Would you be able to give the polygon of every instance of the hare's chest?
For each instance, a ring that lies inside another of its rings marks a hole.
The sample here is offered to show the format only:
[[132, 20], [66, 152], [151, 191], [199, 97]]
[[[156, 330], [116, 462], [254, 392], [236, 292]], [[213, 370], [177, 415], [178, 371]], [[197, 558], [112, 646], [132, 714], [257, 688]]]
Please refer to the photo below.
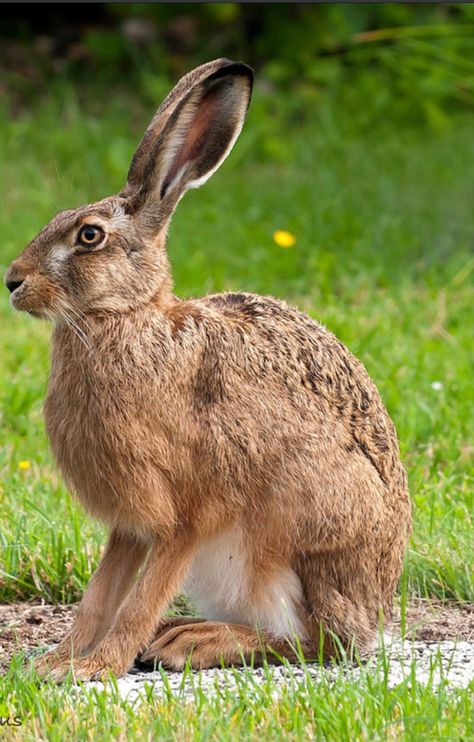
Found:
[[141, 389], [135, 395], [133, 385], [123, 383], [111, 372], [109, 378], [103, 372], [98, 376], [91, 373], [71, 374], [64, 368], [56, 368], [52, 374], [45, 405], [46, 429], [54, 456], [67, 485], [74, 491], [88, 512], [112, 524], [118, 519], [143, 532], [155, 528], [164, 506], [165, 478], [164, 474], [169, 468], [172, 457], [160, 419], [160, 412], [156, 405], [151, 420], [150, 401]]
[[118, 389], [89, 373], [68, 373], [68, 369], [62, 365], [53, 370], [44, 407], [46, 430], [54, 452], [60, 459], [68, 453], [72, 456], [76, 456], [80, 453], [90, 456], [92, 461], [106, 454], [110, 443], [117, 438], [117, 433], [124, 423], [120, 419], [120, 393]]

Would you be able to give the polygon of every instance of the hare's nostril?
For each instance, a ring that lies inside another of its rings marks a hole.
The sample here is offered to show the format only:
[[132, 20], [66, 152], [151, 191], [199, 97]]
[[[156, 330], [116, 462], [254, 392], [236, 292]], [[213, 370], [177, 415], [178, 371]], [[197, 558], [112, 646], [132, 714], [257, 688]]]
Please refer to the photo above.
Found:
[[6, 285], [11, 294], [12, 293], [23, 284], [23, 280], [20, 281], [10, 281], [6, 282]]

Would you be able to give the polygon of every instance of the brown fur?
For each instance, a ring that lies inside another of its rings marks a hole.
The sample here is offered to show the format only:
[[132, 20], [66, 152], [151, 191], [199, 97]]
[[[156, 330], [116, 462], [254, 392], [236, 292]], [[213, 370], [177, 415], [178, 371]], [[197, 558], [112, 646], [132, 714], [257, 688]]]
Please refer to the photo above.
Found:
[[[38, 661], [38, 670], [61, 680], [71, 663], [77, 678], [97, 677], [109, 668], [123, 674], [138, 655], [180, 670], [191, 650], [194, 668], [237, 663], [251, 656], [260, 661], [270, 648], [293, 661], [295, 656], [290, 617], [307, 656], [335, 654], [333, 631], [347, 648], [354, 640], [362, 652], [372, 647], [382, 613], [388, 621], [412, 519], [405, 473], [400, 461], [396, 433], [377, 391], [360, 362], [322, 325], [274, 298], [229, 293], [182, 302], [173, 295], [164, 239], [170, 215], [185, 190], [208, 177], [227, 155], [241, 127], [250, 98], [251, 74], [246, 66], [218, 59], [186, 76], [156, 114], [132, 162], [128, 184], [121, 194], [55, 217], [12, 264], [5, 278], [11, 289], [13, 306], [54, 320], [52, 367], [45, 409], [47, 434], [63, 477], [87, 510], [108, 524], [112, 532], [102, 560], [84, 596], [75, 625], [56, 650]], [[186, 581], [223, 621], [159, 623], [161, 615]], [[83, 224], [99, 225], [106, 234], [104, 242], [91, 249], [78, 246], [78, 231]]]

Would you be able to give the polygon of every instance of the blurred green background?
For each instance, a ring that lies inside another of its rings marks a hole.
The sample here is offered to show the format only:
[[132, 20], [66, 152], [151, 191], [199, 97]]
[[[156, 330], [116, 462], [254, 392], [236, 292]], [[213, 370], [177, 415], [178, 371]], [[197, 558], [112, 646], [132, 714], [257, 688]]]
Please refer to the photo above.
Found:
[[167, 89], [167, 85], [195, 65], [220, 55], [244, 59], [257, 69], [262, 90], [288, 93], [288, 114], [311, 118], [323, 95], [342, 96], [361, 126], [390, 115], [418, 121], [428, 120], [431, 125], [441, 127], [454, 107], [472, 106], [474, 98], [473, 69], [473, 49], [474, 5], [467, 3], [367, 3], [345, 4], [256, 3], [54, 4], [2, 4], [0, 16], [0, 62], [2, 93], [7, 93], [12, 105], [32, 104], [34, 98], [51, 95], [62, 80], [74, 81], [77, 90], [85, 88], [88, 101], [102, 94], [133, 94], [152, 103]]
[[[169, 248], [178, 294], [184, 296], [228, 289], [242, 289], [284, 297], [327, 324], [362, 360], [379, 387], [398, 429], [415, 508], [415, 527], [401, 593], [474, 601], [472, 536], [474, 503], [473, 431], [474, 121], [474, 4], [197, 4], [3, 5], [0, 9], [0, 269], [3, 274], [9, 262], [58, 210], [95, 200], [121, 188], [133, 150], [157, 105], [177, 79], [195, 65], [222, 55], [251, 63], [256, 69], [256, 90], [244, 130], [229, 160], [205, 187], [186, 196], [171, 226]], [[76, 600], [81, 593], [104, 542], [103, 528], [87, 519], [62, 486], [49, 454], [41, 413], [49, 365], [49, 326], [12, 312], [5, 289], [0, 297], [0, 599]], [[288, 230], [297, 241], [287, 249], [274, 242], [274, 230]]]

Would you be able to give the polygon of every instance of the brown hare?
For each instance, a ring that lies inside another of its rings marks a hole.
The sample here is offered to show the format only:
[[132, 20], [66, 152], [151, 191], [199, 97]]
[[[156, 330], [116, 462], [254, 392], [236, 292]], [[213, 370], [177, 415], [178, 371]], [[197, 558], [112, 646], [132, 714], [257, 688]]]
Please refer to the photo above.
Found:
[[[5, 279], [14, 308], [54, 321], [51, 373], [45, 407], [46, 427], [56, 461], [66, 482], [88, 511], [109, 525], [110, 536], [101, 561], [82, 599], [73, 628], [57, 647], [36, 661], [37, 672], [60, 680], [72, 669], [77, 680], [100, 677], [107, 671], [124, 674], [136, 658], [180, 671], [188, 660], [194, 669], [277, 656], [295, 660], [297, 644], [307, 658], [336, 655], [339, 646], [372, 649], [382, 615], [388, 621], [412, 520], [405, 472], [400, 462], [396, 433], [376, 388], [361, 364], [324, 326], [281, 301], [244, 293], [226, 293], [183, 301], [174, 296], [165, 244], [169, 220], [185, 190], [203, 184], [228, 155], [242, 127], [251, 96], [253, 75], [250, 67], [221, 58], [197, 68], [181, 79], [156, 113], [133, 158], [123, 191], [91, 205], [57, 214], [11, 265]], [[193, 599], [203, 618], [163, 618], [165, 610], [180, 589]]]

